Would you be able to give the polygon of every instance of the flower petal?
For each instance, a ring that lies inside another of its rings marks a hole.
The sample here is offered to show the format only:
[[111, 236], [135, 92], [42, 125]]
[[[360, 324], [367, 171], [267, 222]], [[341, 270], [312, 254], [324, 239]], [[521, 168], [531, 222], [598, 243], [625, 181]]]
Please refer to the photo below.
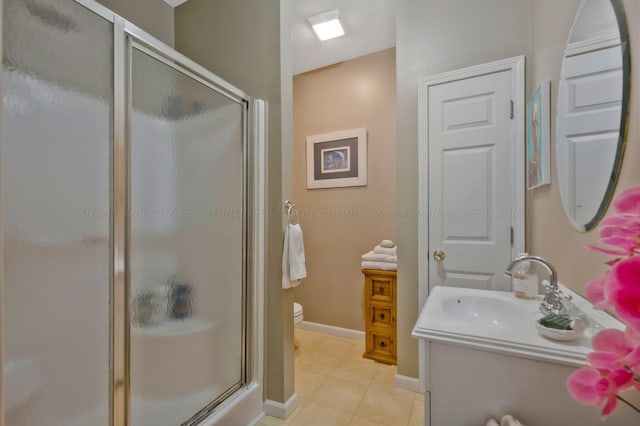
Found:
[[593, 349], [597, 351], [608, 352], [616, 354], [620, 356], [625, 356], [630, 352], [632, 348], [628, 342], [624, 331], [614, 329], [606, 329], [601, 331], [593, 337], [592, 344]]
[[613, 412], [617, 405], [618, 400], [616, 396], [615, 395], [611, 395], [607, 400], [607, 402], [603, 408], [601, 414], [601, 419], [604, 420]]
[[610, 390], [610, 392], [615, 393], [619, 390], [623, 390], [630, 387], [632, 384], [634, 377], [632, 373], [624, 369], [618, 369], [610, 372], [608, 375]]
[[604, 218], [600, 221], [599, 228], [606, 227], [616, 227], [629, 228], [640, 227], [640, 211], [636, 212], [622, 213], [611, 215]]
[[640, 331], [640, 256], [634, 256], [617, 262], [613, 267], [607, 277], [607, 281], [605, 287], [605, 298], [613, 304], [616, 309], [616, 313], [621, 320], [636, 330]]
[[607, 283], [606, 276], [601, 278], [590, 282], [586, 285], [586, 298], [593, 304], [595, 309], [606, 309], [611, 307], [610, 303], [607, 301], [605, 291], [606, 281]]
[[637, 236], [629, 237], [625, 236], [614, 235], [602, 238], [601, 237], [601, 242], [604, 244], [621, 248], [625, 253], [632, 254], [634, 250], [640, 248], [640, 244], [637, 240]]
[[640, 331], [640, 288], [635, 289], [626, 289], [620, 290], [614, 294], [612, 301], [616, 309], [616, 314], [620, 320], [624, 322], [629, 326], [639, 331]]
[[569, 394], [576, 400], [581, 403], [587, 405], [594, 405], [599, 406], [604, 399], [603, 395], [596, 390], [596, 385], [602, 378], [601, 374], [598, 370], [591, 368], [581, 368], [570, 375], [567, 381], [567, 386]]
[[626, 190], [619, 194], [615, 199], [612, 204], [615, 211], [619, 213], [635, 213], [640, 212], [640, 187], [634, 187]]
[[587, 357], [587, 361], [592, 367], [603, 370], [613, 370], [618, 369], [623, 367], [623, 361], [621, 356], [617, 354], [611, 352], [607, 352], [595, 351], [596, 352], [589, 353]]
[[631, 367], [634, 370], [640, 366], [640, 346], [639, 346], [635, 348], [624, 358], [624, 363]]
[[616, 255], [625, 255], [629, 254], [626, 251], [617, 249], [609, 249], [591, 245], [584, 245], [584, 248], [593, 251], [605, 254]]

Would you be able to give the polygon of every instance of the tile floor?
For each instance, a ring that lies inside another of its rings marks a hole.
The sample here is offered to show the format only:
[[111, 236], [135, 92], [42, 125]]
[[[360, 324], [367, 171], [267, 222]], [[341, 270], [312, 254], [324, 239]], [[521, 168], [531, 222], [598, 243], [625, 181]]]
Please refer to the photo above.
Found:
[[327, 426], [356, 425], [417, 426], [423, 424], [424, 396], [395, 386], [396, 367], [383, 364], [362, 358], [365, 342], [337, 337], [297, 328], [295, 332], [301, 347], [296, 351], [295, 380], [295, 389], [299, 398], [298, 407], [286, 421], [266, 416], [257, 424], [263, 426], [289, 425], [294, 426], [311, 426], [316, 425]]

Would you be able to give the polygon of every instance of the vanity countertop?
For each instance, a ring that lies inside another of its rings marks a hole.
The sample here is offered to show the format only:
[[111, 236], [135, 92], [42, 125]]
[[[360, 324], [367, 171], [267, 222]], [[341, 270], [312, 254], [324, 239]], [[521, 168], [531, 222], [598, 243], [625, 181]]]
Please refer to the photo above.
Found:
[[538, 310], [541, 299], [533, 300], [525, 300], [517, 298], [510, 292], [436, 286], [431, 292], [419, 316], [412, 333], [413, 337], [430, 341], [472, 348], [538, 360], [579, 367], [586, 363], [586, 356], [591, 350], [591, 337], [603, 328], [623, 328], [623, 324], [603, 311], [594, 310], [589, 302], [576, 293], [561, 285], [562, 291], [572, 296], [574, 308], [589, 318], [590, 325], [581, 337], [573, 341], [564, 342], [551, 340], [538, 334], [535, 324], [541, 315]]

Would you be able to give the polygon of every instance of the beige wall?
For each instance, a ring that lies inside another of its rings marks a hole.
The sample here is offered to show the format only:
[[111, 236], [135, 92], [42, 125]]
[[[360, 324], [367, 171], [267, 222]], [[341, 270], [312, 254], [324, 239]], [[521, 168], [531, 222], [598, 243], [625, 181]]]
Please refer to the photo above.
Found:
[[[398, 206], [410, 212], [418, 212], [418, 152], [417, 81], [420, 77], [529, 53], [530, 0], [490, 0], [480, 1], [458, 0], [399, 0], [396, 27], [398, 102], [397, 112], [398, 116]], [[398, 372], [403, 375], [418, 377], [418, 358], [417, 341], [411, 338], [410, 334], [418, 314], [418, 222], [416, 213], [398, 217], [397, 224], [399, 252], [398, 289]]]
[[[580, 4], [580, 0], [567, 0], [560, 2], [552, 0], [533, 0], [531, 70], [528, 87], [529, 96], [540, 81], [547, 79], [552, 81], [551, 103], [552, 109], [551, 185], [530, 191], [529, 207], [532, 213], [528, 221], [528, 248], [530, 252], [545, 257], [557, 267], [560, 281], [583, 294], [586, 282], [599, 277], [605, 270], [604, 262], [609, 257], [582, 249], [583, 244], [596, 244], [598, 239], [597, 231], [582, 233], [575, 230], [563, 215], [563, 209], [558, 187], [555, 158], [555, 122], [558, 80], [560, 75], [563, 52], [573, 19]], [[640, 184], [640, 148], [638, 141], [640, 134], [638, 100], [640, 81], [640, 74], [636, 71], [631, 78], [631, 104], [629, 112], [629, 126], [626, 151], [616, 193], [626, 188]], [[639, 23], [639, 2], [635, 0], [623, 0], [630, 35], [631, 55], [631, 70], [637, 70], [640, 66], [640, 46], [637, 42]]]
[[280, 63], [280, 2], [276, 0], [191, 0], [175, 9], [175, 38], [177, 50], [199, 63], [252, 96], [269, 101], [268, 191], [267, 246], [267, 286], [265, 291], [267, 315], [266, 328], [266, 361], [265, 365], [266, 399], [284, 403], [294, 392], [293, 367], [293, 292], [281, 290], [282, 217], [281, 140], [281, 86]]
[[96, 0], [100, 3], [159, 39], [170, 46], [174, 46], [174, 9], [162, 0]]
[[[363, 277], [360, 266], [360, 256], [383, 239], [395, 240], [396, 176], [396, 116], [395, 49], [392, 48], [317, 70], [295, 76], [293, 91], [294, 113], [294, 193], [304, 234], [308, 276], [295, 291], [295, 299], [304, 307], [304, 320], [351, 329], [363, 330]], [[360, 127], [368, 129], [368, 183], [366, 187], [320, 189], [308, 190], [306, 186], [306, 136]]]

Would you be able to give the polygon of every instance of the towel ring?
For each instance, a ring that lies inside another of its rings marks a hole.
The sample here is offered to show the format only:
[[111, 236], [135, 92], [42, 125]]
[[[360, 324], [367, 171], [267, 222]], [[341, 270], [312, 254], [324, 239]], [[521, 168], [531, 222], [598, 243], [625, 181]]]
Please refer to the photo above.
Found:
[[[296, 207], [294, 203], [286, 199], [285, 203], [285, 207], [287, 215], [287, 219], [289, 224], [295, 224], [299, 223], [299, 215]], [[295, 213], [295, 223], [292, 223], [292, 212]]]

